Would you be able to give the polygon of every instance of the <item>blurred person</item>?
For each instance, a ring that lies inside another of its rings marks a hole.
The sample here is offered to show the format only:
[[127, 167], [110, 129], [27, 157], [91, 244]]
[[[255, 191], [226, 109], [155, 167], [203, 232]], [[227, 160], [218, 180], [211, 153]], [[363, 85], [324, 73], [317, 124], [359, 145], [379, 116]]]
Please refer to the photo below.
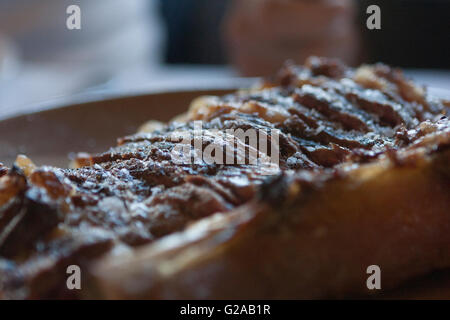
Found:
[[[273, 73], [285, 59], [291, 59], [298, 63], [303, 63], [305, 58], [310, 55], [326, 56], [339, 58], [352, 65], [364, 62], [372, 63], [380, 61], [401, 67], [426, 68], [450, 68], [450, 1], [445, 0], [233, 0], [225, 22], [225, 32], [231, 60], [244, 75], [260, 75]], [[366, 26], [366, 19], [370, 16], [366, 11], [370, 5], [378, 5], [381, 10], [381, 30], [369, 30]]]
[[[8, 47], [0, 48], [0, 53], [14, 51], [20, 65], [15, 70], [15, 77], [9, 72], [8, 81], [0, 84], [0, 107], [10, 108], [77, 92], [104, 83], [119, 73], [130, 68], [143, 68], [160, 63], [162, 34], [155, 10], [151, 10], [156, 1], [138, 0], [0, 0], [0, 34], [3, 40], [0, 45], [8, 43]], [[71, 30], [67, 28], [66, 21], [69, 15], [66, 11], [69, 6], [75, 4], [81, 8], [81, 30]], [[4, 65], [3, 70], [12, 70]]]
[[4, 81], [6, 81], [14, 77], [17, 72], [19, 65], [18, 56], [16, 47], [4, 36], [0, 33], [0, 85]]
[[[160, 0], [161, 11], [168, 31], [168, 38], [165, 60], [170, 63], [224, 63], [228, 59], [243, 75], [268, 75], [276, 71], [285, 60], [290, 59], [302, 64], [307, 56], [315, 55], [339, 58], [352, 66], [364, 62], [372, 63], [380, 61], [401, 67], [418, 68], [450, 68], [450, 0], [444, 0], [208, 0]], [[366, 21], [370, 15], [366, 11], [370, 5], [378, 5], [381, 10], [381, 30], [369, 30], [366, 26]]]
[[301, 63], [310, 55], [326, 56], [339, 58], [348, 63], [353, 64], [359, 60], [358, 34], [353, 19], [356, 10], [353, 0], [318, 0], [314, 1], [300, 0], [237, 0], [232, 2], [225, 24], [226, 39], [231, 60], [244, 75], [266, 75], [275, 72], [285, 59], [291, 59]]
[[[96, 0], [42, 0], [38, 1], [28, 0], [0, 0], [0, 32], [9, 37], [19, 50], [21, 58], [26, 62], [38, 63], [83, 64], [88, 64], [92, 67], [107, 65], [112, 68], [130, 64], [140, 63], [149, 59], [150, 45], [158, 35], [152, 33], [155, 26], [148, 26], [148, 0]], [[69, 30], [66, 26], [66, 20], [69, 15], [66, 12], [67, 7], [74, 4], [78, 5], [81, 10], [81, 30]]]

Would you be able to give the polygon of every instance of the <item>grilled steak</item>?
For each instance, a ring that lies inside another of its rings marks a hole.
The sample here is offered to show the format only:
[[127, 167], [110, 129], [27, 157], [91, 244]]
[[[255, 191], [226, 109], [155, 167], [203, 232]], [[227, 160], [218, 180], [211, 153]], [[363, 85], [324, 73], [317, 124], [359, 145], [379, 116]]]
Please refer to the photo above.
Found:
[[[222, 97], [204, 97], [194, 102], [183, 119], [162, 125], [156, 129], [120, 139], [117, 146], [104, 153], [93, 155], [80, 154], [73, 169], [36, 167], [22, 155], [10, 170], [0, 165], [0, 298], [308, 298], [337, 297], [367, 293], [366, 268], [374, 263], [383, 271], [383, 288], [391, 288], [408, 279], [450, 265], [450, 126], [448, 105], [405, 78], [400, 71], [381, 64], [351, 69], [332, 59], [310, 58], [304, 66], [286, 65], [277, 76], [253, 88]], [[232, 161], [224, 165], [189, 156], [190, 162], [176, 162], [173, 157], [180, 146], [192, 151], [199, 144], [202, 150], [215, 146], [214, 156], [223, 151]], [[265, 133], [259, 141], [271, 143], [277, 134], [277, 149], [253, 148], [250, 139], [224, 134], [228, 130], [245, 132], [250, 129]], [[87, 271], [81, 291], [66, 289], [66, 268], [75, 264]], [[275, 169], [252, 161], [254, 156], [273, 156], [276, 151], [279, 160]], [[183, 141], [181, 133], [192, 134], [193, 139]], [[197, 135], [196, 123], [202, 123], [201, 135]]]

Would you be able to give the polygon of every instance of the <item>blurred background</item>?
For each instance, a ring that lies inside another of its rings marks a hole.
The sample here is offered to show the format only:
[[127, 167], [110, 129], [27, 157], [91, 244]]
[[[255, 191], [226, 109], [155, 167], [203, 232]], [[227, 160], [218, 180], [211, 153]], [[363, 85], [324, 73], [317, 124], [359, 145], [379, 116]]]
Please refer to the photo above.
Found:
[[[246, 82], [239, 77], [267, 76], [273, 74], [288, 58], [301, 64], [309, 54], [339, 58], [351, 65], [380, 61], [402, 67], [419, 82], [444, 91], [450, 87], [450, 0], [209, 0], [0, 0], [0, 118], [31, 110], [36, 105], [55, 98], [95, 92], [123, 94], [156, 90], [170, 90], [241, 85]], [[369, 30], [366, 26], [367, 6], [377, 4], [381, 10], [381, 30]], [[81, 30], [70, 30], [66, 27], [67, 7], [75, 4], [81, 8]]]

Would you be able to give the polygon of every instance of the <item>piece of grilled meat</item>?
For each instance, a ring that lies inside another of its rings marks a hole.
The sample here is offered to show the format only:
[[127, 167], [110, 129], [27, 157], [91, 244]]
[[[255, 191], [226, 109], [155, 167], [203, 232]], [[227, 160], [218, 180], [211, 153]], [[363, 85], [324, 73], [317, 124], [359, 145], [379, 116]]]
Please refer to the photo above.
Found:
[[[450, 127], [448, 106], [404, 78], [401, 72], [381, 64], [351, 69], [334, 60], [311, 57], [304, 67], [286, 65], [274, 79], [254, 88], [223, 97], [204, 97], [194, 102], [184, 120], [163, 125], [157, 130], [120, 139], [117, 147], [99, 155], [82, 155], [76, 160], [78, 169], [36, 168], [26, 157], [19, 157], [15, 167], [7, 171], [0, 165], [0, 297], [5, 298], [304, 298], [339, 297], [366, 293], [366, 268], [373, 264], [381, 266], [383, 289], [391, 288], [408, 279], [450, 265]], [[246, 158], [245, 164], [177, 164], [171, 156], [174, 148], [183, 142], [172, 138], [176, 131], [192, 132], [198, 120], [203, 122], [202, 145], [237, 145], [248, 141], [229, 140], [217, 134], [217, 130], [254, 129], [270, 133], [279, 130], [279, 169], [276, 174], [249, 162], [249, 152], [235, 147], [233, 158]], [[81, 291], [71, 291], [66, 288], [67, 266], [76, 264], [86, 271]]]

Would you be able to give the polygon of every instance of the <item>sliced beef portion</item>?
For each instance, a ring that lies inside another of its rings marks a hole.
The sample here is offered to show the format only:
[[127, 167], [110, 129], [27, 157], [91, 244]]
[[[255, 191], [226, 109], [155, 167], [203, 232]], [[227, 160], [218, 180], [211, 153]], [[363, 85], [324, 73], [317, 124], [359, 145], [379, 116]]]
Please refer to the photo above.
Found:
[[[29, 159], [21, 156], [11, 171], [0, 164], [0, 293], [1, 297], [34, 298], [51, 298], [99, 296], [99, 291], [87, 289], [79, 296], [65, 289], [66, 267], [73, 263], [89, 270], [105, 256], [123, 253], [124, 257], [143, 248], [170, 248], [165, 239], [178, 232], [188, 242], [201, 235], [192, 236], [192, 223], [208, 221], [212, 229], [203, 234], [215, 233], [214, 221], [230, 222], [229, 226], [221, 225], [220, 241], [225, 242], [234, 237], [233, 228], [241, 229], [249, 223], [249, 230], [268, 217], [269, 224], [290, 215], [296, 228], [289, 229], [289, 223], [268, 228], [267, 237], [255, 232], [256, 238], [242, 246], [239, 257], [252, 256], [245, 248], [285, 235], [302, 234], [302, 214], [298, 212], [311, 193], [318, 192], [322, 203], [327, 201], [320, 188], [326, 188], [339, 198], [332, 185], [343, 183], [344, 176], [351, 176], [354, 188], [376, 176], [376, 170], [357, 170], [362, 167], [379, 168], [387, 162], [399, 167], [438, 168], [444, 177], [448, 177], [448, 157], [443, 156], [449, 145], [449, 107], [403, 77], [400, 71], [382, 65], [368, 66], [352, 69], [335, 60], [312, 58], [303, 66], [286, 65], [277, 76], [253, 88], [222, 97], [204, 97], [193, 102], [184, 119], [158, 126], [151, 132], [142, 132], [119, 139], [117, 146], [98, 154], [80, 154], [73, 169], [34, 166]], [[255, 276], [264, 275], [264, 264], [256, 258], [254, 275], [247, 269], [247, 280], [220, 273], [230, 279], [230, 285], [238, 281], [253, 281]], [[211, 155], [232, 160], [227, 163], [212, 162], [197, 153], [195, 146], [212, 150]], [[263, 134], [256, 149], [251, 143], [251, 137], [240, 137], [236, 132], [245, 133], [250, 129]], [[253, 160], [270, 158], [273, 152], [279, 156], [278, 166], [268, 166]], [[221, 271], [229, 261], [219, 250], [214, 252], [225, 265], [214, 265]], [[267, 264], [267, 268], [290, 271], [285, 260], [279, 260], [287, 265]], [[189, 260], [203, 251], [187, 252]], [[180, 155], [180, 150], [190, 151], [178, 160], [173, 155]], [[263, 294], [246, 297], [270, 297], [270, 290]], [[174, 277], [174, 288], [180, 290], [178, 278]], [[439, 180], [439, 193], [447, 181]], [[216, 291], [211, 297], [229, 296]], [[170, 252], [164, 252], [163, 260], [172, 257]], [[175, 292], [164, 296], [186, 296]], [[349, 230], [343, 221], [340, 230]], [[333, 221], [334, 216], [325, 216], [328, 222]], [[155, 293], [143, 290], [150, 298]], [[262, 214], [256, 214], [261, 207], [265, 208]], [[320, 226], [313, 232], [322, 233]], [[234, 130], [235, 134], [227, 134], [227, 130]], [[273, 247], [268, 252], [276, 252], [277, 248]], [[291, 182], [298, 178], [302, 183]], [[201, 131], [197, 126], [201, 120]]]

